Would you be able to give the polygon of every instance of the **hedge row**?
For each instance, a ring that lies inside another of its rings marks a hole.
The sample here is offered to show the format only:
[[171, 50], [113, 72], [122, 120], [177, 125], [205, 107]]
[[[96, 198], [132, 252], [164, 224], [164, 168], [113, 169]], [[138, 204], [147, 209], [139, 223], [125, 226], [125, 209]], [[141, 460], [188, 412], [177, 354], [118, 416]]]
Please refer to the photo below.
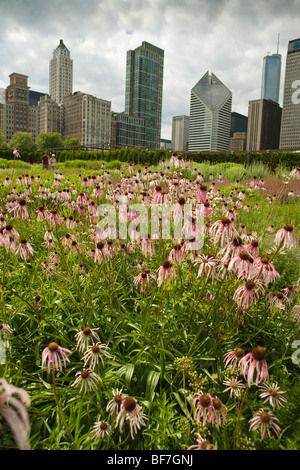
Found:
[[[195, 162], [199, 163], [208, 162], [212, 164], [227, 162], [242, 164], [248, 166], [257, 163], [264, 163], [272, 172], [279, 166], [283, 166], [288, 169], [292, 169], [300, 166], [300, 153], [294, 152], [277, 152], [241, 153], [192, 153], [185, 155], [186, 160], [190, 158]], [[156, 165], [163, 159], [168, 159], [170, 156], [170, 152], [162, 151], [151, 151], [135, 149], [125, 149], [97, 151], [87, 151], [83, 149], [67, 150], [54, 150], [58, 162], [64, 162], [70, 160], [82, 160], [117, 161], [127, 163], [131, 162], [150, 165]], [[29, 163], [41, 163], [42, 152], [22, 152], [21, 155], [22, 160]], [[11, 160], [15, 158], [11, 150], [0, 150], [0, 158]]]

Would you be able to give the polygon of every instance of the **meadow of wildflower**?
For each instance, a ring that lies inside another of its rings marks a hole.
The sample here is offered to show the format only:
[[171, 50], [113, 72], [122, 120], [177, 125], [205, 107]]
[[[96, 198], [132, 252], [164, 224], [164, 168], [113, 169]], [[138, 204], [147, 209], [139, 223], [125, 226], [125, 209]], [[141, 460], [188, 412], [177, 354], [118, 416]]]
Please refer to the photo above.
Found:
[[[300, 170], [279, 168], [272, 176], [264, 166], [248, 167], [227, 163], [223, 165], [196, 164], [173, 155], [171, 160], [153, 167], [125, 165], [98, 166], [62, 163], [53, 171], [41, 169], [41, 165], [14, 165], [0, 170], [0, 448], [42, 450], [222, 450], [300, 450], [300, 374], [299, 231], [300, 209]], [[114, 216], [105, 227], [102, 208], [109, 208]], [[125, 211], [120, 209], [120, 202], [126, 200]]]

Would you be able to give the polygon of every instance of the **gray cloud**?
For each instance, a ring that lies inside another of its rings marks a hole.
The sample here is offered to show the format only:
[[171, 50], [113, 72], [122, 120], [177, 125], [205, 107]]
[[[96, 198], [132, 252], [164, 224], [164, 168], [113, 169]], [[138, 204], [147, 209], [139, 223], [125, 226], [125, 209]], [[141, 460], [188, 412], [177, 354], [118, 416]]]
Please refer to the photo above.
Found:
[[0, 42], [1, 58], [0, 81], [8, 84], [8, 77], [13, 71], [29, 75], [29, 86], [34, 90], [48, 92], [48, 79], [49, 61], [55, 48], [62, 38], [71, 52], [74, 63], [74, 91], [80, 90], [111, 101], [114, 111], [122, 111], [124, 107], [126, 60], [127, 50], [136, 48], [145, 40], [165, 50], [162, 138], [170, 138], [173, 115], [189, 114], [190, 90], [209, 69], [233, 92], [233, 110], [246, 115], [249, 100], [259, 98], [263, 57], [268, 53], [276, 53], [278, 32], [280, 35], [280, 46], [279, 51], [282, 55], [282, 88], [284, 77], [285, 56], [288, 41], [300, 36], [298, 16], [300, 0], [263, 0], [117, 0], [46, 0], [0, 0]]

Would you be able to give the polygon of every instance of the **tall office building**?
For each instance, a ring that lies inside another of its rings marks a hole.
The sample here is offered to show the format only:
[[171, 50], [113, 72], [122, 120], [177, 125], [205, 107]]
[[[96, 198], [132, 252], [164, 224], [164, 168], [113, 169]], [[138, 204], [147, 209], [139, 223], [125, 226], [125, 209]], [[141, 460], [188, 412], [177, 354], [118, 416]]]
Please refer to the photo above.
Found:
[[182, 152], [188, 150], [189, 127], [189, 120], [190, 120], [189, 116], [183, 115], [174, 116], [172, 120], [172, 148], [176, 151]]
[[262, 82], [261, 91], [261, 99], [271, 100], [279, 104], [280, 79], [281, 77], [281, 55], [277, 53], [277, 54], [268, 55], [264, 57], [263, 62]]
[[279, 141], [281, 121], [282, 110], [278, 103], [277, 103], [272, 100], [266, 100], [260, 99], [258, 100], [253, 100], [249, 102], [248, 113], [247, 144], [246, 148], [248, 152], [266, 150], [276, 150], [279, 146]]
[[64, 119], [64, 112], [63, 105], [59, 105], [58, 103], [51, 99], [49, 95], [45, 94], [45, 95], [41, 97], [38, 103], [39, 117], [39, 124], [38, 129], [39, 133], [53, 132], [57, 132], [63, 135]]
[[243, 133], [247, 132], [248, 116], [246, 116], [236, 112], [232, 112], [231, 115], [231, 130], [230, 135], [232, 138], [235, 133]]
[[158, 149], [160, 145], [161, 129], [162, 103], [163, 81], [164, 54], [163, 50], [145, 41], [140, 46], [134, 50], [127, 51], [126, 79], [125, 100], [125, 114], [136, 118], [140, 118], [144, 120], [144, 147], [150, 149]]
[[49, 93], [51, 98], [59, 104], [62, 104], [65, 95], [72, 94], [73, 86], [73, 61], [70, 57], [70, 52], [65, 45], [61, 39], [59, 44], [55, 50], [53, 51], [53, 55], [49, 65]]
[[97, 98], [91, 95], [80, 92], [75, 92], [74, 94], [65, 96], [63, 101], [64, 111], [64, 139], [68, 136], [77, 137], [82, 145], [88, 146], [99, 145], [109, 146], [111, 135], [111, 102]]
[[131, 116], [124, 113], [112, 113], [112, 124], [114, 128], [114, 134], [112, 133], [112, 146], [115, 146], [123, 148], [128, 146], [129, 147], [144, 147], [145, 141], [144, 130], [145, 128], [144, 123], [144, 119], [137, 117]]
[[284, 88], [283, 102], [282, 117], [280, 137], [280, 150], [291, 150], [295, 149], [300, 150], [300, 38], [289, 41], [286, 59], [285, 79]]
[[228, 88], [212, 73], [207, 72], [194, 87], [191, 91], [190, 110], [189, 141], [189, 152], [198, 151], [221, 151], [229, 151], [230, 134], [231, 124], [231, 116], [232, 94]]
[[24, 132], [31, 133], [35, 141], [36, 135], [37, 137], [38, 111], [37, 106], [30, 106], [29, 101], [29, 94], [28, 77], [29, 76], [17, 73], [12, 73], [10, 76], [10, 83], [6, 90], [6, 94], [5, 103], [0, 104], [0, 127], [4, 134], [6, 142], [10, 141], [14, 133], [19, 131]]

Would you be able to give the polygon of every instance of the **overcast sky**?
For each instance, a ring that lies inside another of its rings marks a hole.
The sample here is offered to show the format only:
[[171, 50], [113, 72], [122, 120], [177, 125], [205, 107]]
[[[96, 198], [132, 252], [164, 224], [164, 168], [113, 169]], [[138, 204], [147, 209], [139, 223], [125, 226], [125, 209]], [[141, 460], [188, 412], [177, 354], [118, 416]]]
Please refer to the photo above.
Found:
[[62, 39], [70, 51], [73, 62], [73, 91], [81, 91], [112, 102], [112, 111], [123, 112], [125, 105], [125, 88], [126, 54], [128, 50], [137, 48], [144, 40], [165, 50], [162, 123], [162, 138], [171, 140], [172, 117], [183, 114], [189, 115], [191, 90], [207, 71], [213, 72], [232, 92], [232, 111], [247, 115], [249, 100], [260, 99], [263, 56], [277, 52], [277, 43], [279, 34], [279, 52], [282, 56], [282, 71], [280, 101], [282, 105], [286, 53], [288, 41], [300, 37], [300, 0], [84, 0], [0, 0], [0, 88], [8, 86], [10, 73], [16, 72], [29, 76], [28, 83], [32, 90], [49, 93], [49, 64], [53, 51]]

